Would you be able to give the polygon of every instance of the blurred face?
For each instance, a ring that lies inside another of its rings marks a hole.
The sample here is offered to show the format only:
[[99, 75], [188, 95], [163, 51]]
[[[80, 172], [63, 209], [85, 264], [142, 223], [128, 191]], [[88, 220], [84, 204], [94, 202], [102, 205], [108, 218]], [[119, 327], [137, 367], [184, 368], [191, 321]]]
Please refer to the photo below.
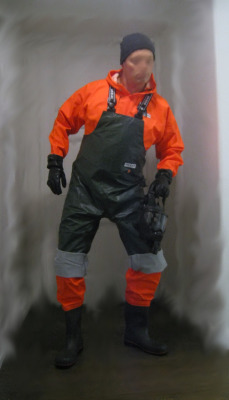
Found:
[[149, 80], [152, 72], [154, 62], [153, 53], [149, 50], [143, 49], [135, 51], [129, 55], [122, 65], [122, 78], [124, 85], [128, 88], [132, 87], [133, 88], [135, 87], [137, 91], [143, 90], [145, 86]]

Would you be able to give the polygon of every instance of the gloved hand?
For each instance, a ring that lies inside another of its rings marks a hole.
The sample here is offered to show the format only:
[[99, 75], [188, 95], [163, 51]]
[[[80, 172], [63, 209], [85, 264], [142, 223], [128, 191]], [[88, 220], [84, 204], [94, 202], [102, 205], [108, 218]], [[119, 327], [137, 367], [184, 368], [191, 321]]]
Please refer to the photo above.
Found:
[[153, 195], [157, 198], [162, 197], [164, 201], [169, 195], [170, 190], [169, 189], [169, 185], [171, 184], [172, 180], [172, 171], [169, 169], [159, 169], [155, 177], [155, 179], [151, 184], [148, 191], [148, 196]]
[[165, 214], [164, 207], [160, 203], [159, 199], [154, 198], [151, 196], [148, 203], [145, 204], [142, 210], [139, 221], [139, 232], [142, 239], [151, 246], [151, 250], [153, 254], [157, 254], [157, 253], [161, 248], [161, 243], [165, 230], [168, 216]]
[[55, 154], [52, 154], [48, 155], [48, 163], [47, 167], [49, 170], [49, 174], [47, 184], [49, 186], [53, 193], [58, 195], [62, 193], [61, 184], [65, 189], [66, 185], [66, 179], [65, 174], [63, 168], [63, 157], [60, 156]]

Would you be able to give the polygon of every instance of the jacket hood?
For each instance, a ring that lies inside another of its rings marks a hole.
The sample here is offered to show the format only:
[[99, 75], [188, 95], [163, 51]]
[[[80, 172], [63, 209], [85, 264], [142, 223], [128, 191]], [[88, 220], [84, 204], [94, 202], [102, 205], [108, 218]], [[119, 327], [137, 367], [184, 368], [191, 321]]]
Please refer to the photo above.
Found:
[[[118, 69], [120, 70], [111, 70], [108, 74], [106, 79], [107, 79], [109, 85], [113, 86], [115, 89], [124, 91], [123, 90], [123, 87], [128, 95], [129, 91], [121, 84], [117, 82], [117, 79], [122, 69]], [[152, 73], [149, 81], [144, 91], [140, 93], [156, 93], [156, 82], [155, 82], [153, 74]]]

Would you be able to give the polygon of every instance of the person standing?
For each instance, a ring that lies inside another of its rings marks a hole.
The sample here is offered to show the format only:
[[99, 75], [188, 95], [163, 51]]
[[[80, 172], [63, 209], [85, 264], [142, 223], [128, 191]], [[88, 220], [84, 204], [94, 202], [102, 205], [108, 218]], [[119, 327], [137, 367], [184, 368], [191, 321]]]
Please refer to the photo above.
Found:
[[60, 368], [66, 368], [75, 364], [78, 354], [84, 348], [81, 332], [81, 315], [85, 291], [85, 278], [88, 263], [87, 256], [101, 219], [106, 217], [117, 225], [121, 239], [129, 256], [130, 266], [126, 273], [125, 314], [125, 326], [124, 343], [141, 349], [151, 354], [162, 355], [167, 353], [167, 346], [150, 337], [148, 330], [148, 310], [161, 277], [161, 273], [167, 265], [162, 250], [153, 255], [150, 244], [140, 236], [139, 229], [140, 217], [144, 201], [144, 192], [145, 180], [143, 174], [146, 152], [151, 146], [155, 146], [157, 160], [157, 172], [149, 190], [153, 189], [156, 196], [166, 198], [169, 194], [169, 187], [183, 161], [181, 156], [184, 146], [175, 118], [167, 101], [157, 93], [155, 80], [152, 72], [155, 59], [155, 48], [150, 38], [141, 33], [134, 33], [124, 37], [121, 43], [120, 69], [110, 71], [106, 78], [89, 83], [75, 92], [60, 108], [52, 130], [50, 134], [51, 152], [48, 156], [49, 177], [47, 183], [54, 194], [62, 194], [62, 186], [66, 188], [66, 180], [63, 167], [63, 160], [68, 152], [69, 143], [68, 136], [78, 132], [81, 127], [85, 125], [85, 132], [79, 152], [73, 164], [71, 179], [63, 210], [59, 231], [59, 239], [55, 262], [57, 286], [57, 298], [64, 310], [66, 323], [66, 343], [64, 349], [55, 358], [55, 365]]

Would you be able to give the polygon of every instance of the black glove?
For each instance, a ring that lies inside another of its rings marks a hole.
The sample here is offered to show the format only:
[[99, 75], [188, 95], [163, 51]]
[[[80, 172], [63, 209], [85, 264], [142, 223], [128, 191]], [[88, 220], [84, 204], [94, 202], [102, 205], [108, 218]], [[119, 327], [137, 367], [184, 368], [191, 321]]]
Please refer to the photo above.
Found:
[[48, 157], [48, 163], [47, 167], [49, 170], [49, 174], [47, 184], [49, 186], [53, 193], [58, 195], [62, 193], [61, 187], [61, 183], [64, 188], [66, 187], [66, 179], [65, 174], [63, 168], [63, 157], [60, 156], [55, 154], [50, 154]]
[[169, 195], [170, 190], [169, 189], [169, 185], [171, 184], [172, 180], [172, 171], [169, 169], [159, 169], [155, 177], [155, 179], [151, 184], [149, 188], [148, 195], [152, 195], [156, 197], [157, 198], [162, 197], [164, 201]]
[[165, 230], [168, 216], [165, 213], [164, 208], [164, 204], [162, 205], [160, 199], [156, 198], [151, 195], [149, 199], [146, 195], [146, 201], [144, 205], [140, 216], [139, 223], [139, 232], [141, 237], [151, 248], [152, 253], [155, 254], [161, 249], [161, 243]]

